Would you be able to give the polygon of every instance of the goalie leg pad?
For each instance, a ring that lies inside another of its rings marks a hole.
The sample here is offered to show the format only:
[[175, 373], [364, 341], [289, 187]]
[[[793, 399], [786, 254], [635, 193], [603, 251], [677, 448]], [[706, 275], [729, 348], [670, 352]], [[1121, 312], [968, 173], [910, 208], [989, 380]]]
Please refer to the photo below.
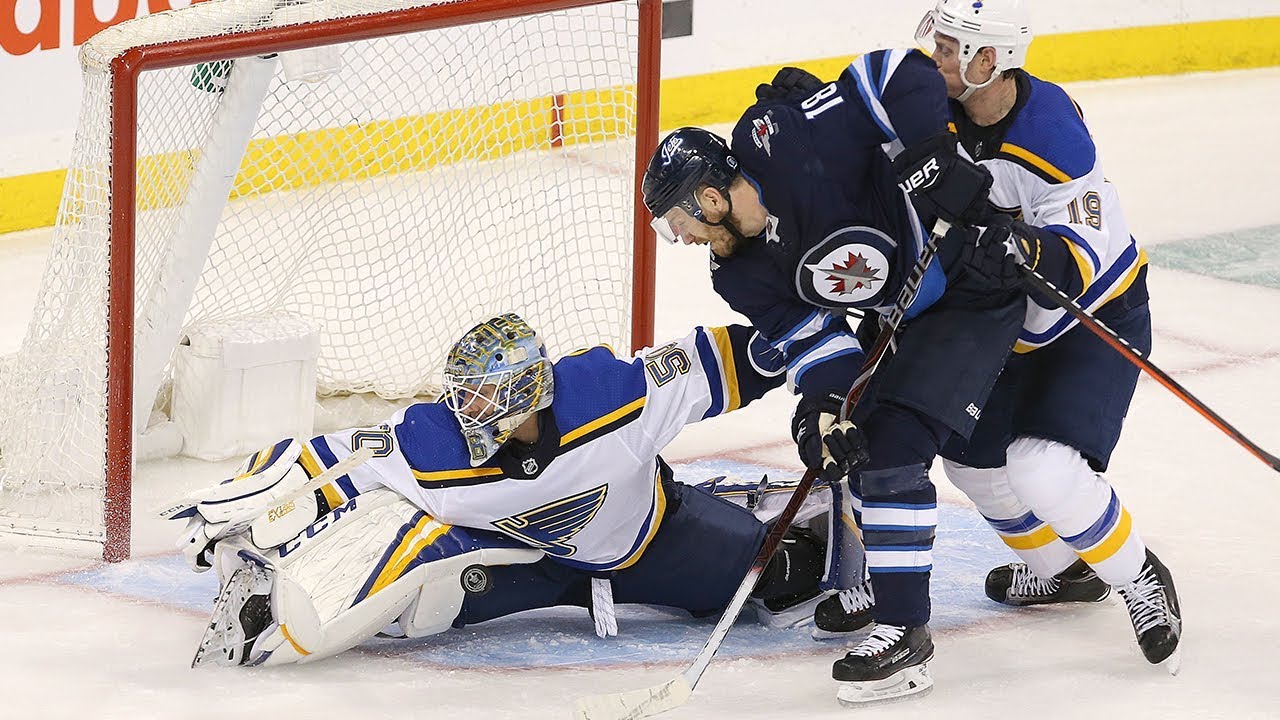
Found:
[[[245, 661], [249, 664], [274, 665], [315, 661], [351, 648], [398, 619], [407, 635], [418, 637], [447, 629], [461, 606], [464, 594], [460, 578], [465, 569], [474, 565], [535, 562], [543, 553], [498, 536], [479, 535], [437, 522], [395, 492], [379, 489], [363, 493], [311, 524], [297, 537], [261, 555], [261, 562], [272, 574], [270, 595], [271, 625], [256, 639]], [[217, 552], [248, 557], [243, 544], [219, 543]]]

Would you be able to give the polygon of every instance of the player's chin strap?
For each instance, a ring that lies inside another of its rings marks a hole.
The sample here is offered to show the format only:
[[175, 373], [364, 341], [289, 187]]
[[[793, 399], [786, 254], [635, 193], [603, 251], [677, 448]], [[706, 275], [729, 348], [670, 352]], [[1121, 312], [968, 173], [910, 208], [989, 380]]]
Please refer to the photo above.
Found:
[[721, 220], [716, 222], [711, 222], [703, 220], [705, 224], [726, 229], [735, 239], [740, 244], [744, 244], [748, 242], [752, 239], [744, 235], [731, 220], [733, 212], [733, 203], [730, 196], [727, 192], [723, 195], [728, 205], [728, 210]]

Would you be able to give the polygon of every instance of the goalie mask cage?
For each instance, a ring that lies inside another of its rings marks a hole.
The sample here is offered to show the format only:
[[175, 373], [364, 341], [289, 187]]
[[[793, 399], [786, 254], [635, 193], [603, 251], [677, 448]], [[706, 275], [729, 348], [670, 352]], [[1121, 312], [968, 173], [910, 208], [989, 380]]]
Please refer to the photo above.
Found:
[[[101, 542], [107, 561], [129, 557], [134, 441], [151, 415], [183, 329], [195, 322], [253, 319], [267, 332], [277, 320], [309, 323], [321, 331], [317, 385], [322, 394], [373, 393], [386, 398], [416, 397], [435, 386], [449, 343], [474, 322], [501, 311], [521, 312], [558, 353], [591, 343], [637, 348], [652, 341], [653, 249], [638, 192], [645, 161], [656, 144], [660, 0], [458, 0], [450, 2], [387, 0], [213, 0], [115, 25], [91, 39], [81, 50], [84, 83], [79, 124], [48, 263], [22, 348], [0, 365], [0, 531]], [[300, 80], [289, 63], [329, 68]]]

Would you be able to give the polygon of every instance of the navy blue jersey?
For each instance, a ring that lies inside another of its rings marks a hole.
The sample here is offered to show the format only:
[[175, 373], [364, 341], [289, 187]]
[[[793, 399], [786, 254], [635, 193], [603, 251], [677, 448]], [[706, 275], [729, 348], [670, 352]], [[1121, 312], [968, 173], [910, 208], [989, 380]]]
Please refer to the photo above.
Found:
[[[732, 131], [732, 146], [746, 178], [754, 184], [770, 217], [763, 239], [738, 250], [731, 258], [713, 258], [713, 287], [733, 308], [748, 317], [760, 332], [787, 360], [789, 386], [806, 394], [846, 393], [864, 356], [843, 315], [847, 309], [886, 311], [893, 306], [903, 281], [913, 270], [928, 234], [906, 195], [899, 189], [890, 158], [903, 148], [947, 130], [948, 111], [945, 85], [932, 60], [915, 50], [882, 50], [859, 57], [836, 80], [807, 97], [760, 102], [748, 109]], [[909, 315], [916, 314], [940, 297], [946, 285], [944, 274], [935, 262]]]

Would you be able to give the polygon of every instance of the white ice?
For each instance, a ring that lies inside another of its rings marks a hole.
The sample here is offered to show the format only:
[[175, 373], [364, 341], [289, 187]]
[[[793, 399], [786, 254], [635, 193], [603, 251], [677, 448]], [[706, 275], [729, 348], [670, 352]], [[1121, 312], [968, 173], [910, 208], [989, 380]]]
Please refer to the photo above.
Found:
[[[669, 714], [673, 720], [938, 716], [949, 718], [1280, 718], [1280, 621], [1274, 608], [1280, 593], [1280, 558], [1273, 515], [1280, 504], [1280, 478], [1154, 382], [1142, 380], [1109, 476], [1143, 536], [1174, 572], [1186, 620], [1183, 671], [1176, 678], [1142, 661], [1120, 601], [1084, 607], [979, 612], [964, 624], [936, 633], [935, 692], [918, 700], [853, 711], [838, 707], [829, 668], [839, 645], [715, 661], [687, 705]], [[578, 694], [638, 688], [667, 680], [687, 662], [506, 669], [451, 669], [398, 652], [355, 651], [315, 665], [271, 670], [188, 669], [205, 614], [157, 598], [145, 599], [58, 580], [66, 570], [95, 566], [83, 557], [33, 546], [0, 548], [0, 718], [513, 718], [566, 718]], [[1118, 187], [1136, 234], [1147, 246], [1229, 230], [1280, 224], [1274, 176], [1280, 161], [1280, 68], [1255, 71], [1084, 84], [1069, 87], [1089, 118], [1109, 177]], [[1150, 277], [1158, 363], [1262, 446], [1280, 451], [1280, 332], [1280, 290], [1237, 284], [1156, 266]], [[790, 400], [780, 394], [744, 411], [689, 429], [666, 454], [675, 461], [727, 458], [799, 472], [785, 429]], [[676, 337], [695, 324], [731, 321], [734, 315], [709, 290], [705, 259], [698, 249], [662, 247], [659, 258], [657, 337]], [[135, 564], [171, 554], [171, 530], [145, 512], [204, 481], [211, 470], [200, 462], [177, 460], [143, 466], [135, 495]], [[47, 232], [0, 237], [1, 352], [16, 348], [47, 246]], [[966, 509], [965, 500], [938, 475], [940, 495], [949, 506]], [[584, 642], [596, 642], [580, 619], [564, 632]], [[949, 561], [945, 534], [934, 552], [940, 568]], [[991, 564], [1010, 557], [995, 551]]]

